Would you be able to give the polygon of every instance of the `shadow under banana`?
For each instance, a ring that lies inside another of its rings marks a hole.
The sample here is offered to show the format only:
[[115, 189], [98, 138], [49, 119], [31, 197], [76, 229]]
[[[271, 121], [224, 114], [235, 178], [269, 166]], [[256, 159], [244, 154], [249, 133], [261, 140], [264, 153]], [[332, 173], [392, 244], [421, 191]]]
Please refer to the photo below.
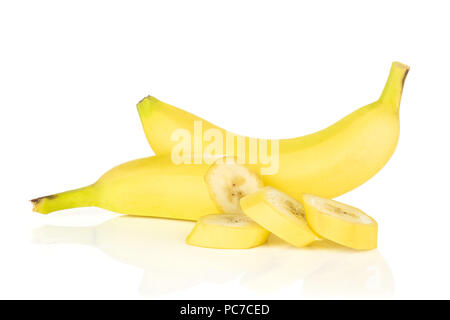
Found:
[[113, 258], [124, 263], [142, 268], [144, 273], [139, 291], [145, 296], [155, 296], [188, 288], [203, 282], [223, 283], [241, 277], [241, 284], [253, 290], [265, 292], [276, 291], [303, 279], [303, 289], [299, 288], [299, 295], [354, 295], [384, 296], [393, 292], [393, 278], [389, 267], [377, 250], [362, 252], [347, 249], [327, 241], [320, 241], [302, 249], [295, 248], [272, 236], [266, 245], [247, 250], [227, 250], [199, 248], [185, 244], [185, 238], [193, 226], [194, 222], [127, 216], [119, 216], [95, 226], [85, 227], [52, 226], [48, 225], [33, 230], [33, 242], [43, 244], [56, 244], [73, 243], [97, 247]]

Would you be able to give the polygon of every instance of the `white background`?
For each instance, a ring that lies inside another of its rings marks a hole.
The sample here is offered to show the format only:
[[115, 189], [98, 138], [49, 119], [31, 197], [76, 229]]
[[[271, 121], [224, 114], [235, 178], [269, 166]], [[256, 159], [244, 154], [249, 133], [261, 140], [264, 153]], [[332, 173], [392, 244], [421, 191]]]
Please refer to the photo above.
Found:
[[[450, 62], [448, 1], [166, 1], [1, 1], [0, 6], [0, 67], [1, 147], [0, 298], [280, 298], [295, 299], [315, 297], [450, 298], [449, 210], [449, 86]], [[223, 251], [188, 247], [183, 240], [193, 223], [158, 219], [129, 219], [95, 208], [70, 210], [46, 216], [31, 212], [29, 199], [89, 184], [113, 166], [132, 159], [151, 155], [134, 105], [148, 94], [198, 115], [232, 131], [246, 135], [277, 138], [300, 136], [326, 127], [352, 111], [377, 99], [394, 59], [410, 65], [401, 106], [401, 136], [397, 150], [385, 168], [366, 184], [338, 199], [362, 209], [377, 219], [379, 226], [379, 249], [362, 254], [329, 245], [317, 245], [307, 249], [295, 249], [274, 238], [265, 246], [246, 251]]]

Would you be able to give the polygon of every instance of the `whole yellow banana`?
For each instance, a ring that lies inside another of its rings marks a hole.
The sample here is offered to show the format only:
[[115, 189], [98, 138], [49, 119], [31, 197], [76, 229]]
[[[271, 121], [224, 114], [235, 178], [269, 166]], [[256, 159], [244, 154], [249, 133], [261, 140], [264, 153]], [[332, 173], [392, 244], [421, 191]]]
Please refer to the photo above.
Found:
[[120, 213], [135, 215], [160, 217], [189, 220], [196, 220], [203, 215], [217, 211], [216, 205], [210, 197], [203, 177], [210, 166], [205, 164], [195, 165], [174, 165], [169, 157], [162, 155], [127, 162], [112, 169], [102, 176], [95, 184], [82, 188], [31, 200], [34, 206], [33, 210], [42, 213], [48, 213], [59, 210], [77, 207], [95, 206]]
[[[274, 141], [279, 145], [279, 163], [276, 173], [263, 176], [264, 183], [287, 193], [301, 201], [300, 193], [305, 192], [329, 198], [338, 196], [362, 184], [378, 172], [387, 162], [395, 150], [399, 135], [399, 108], [404, 82], [410, 67], [398, 62], [394, 62], [384, 89], [379, 100], [357, 110], [326, 129], [301, 137]], [[138, 110], [147, 139], [156, 154], [169, 154], [176, 150], [178, 139], [172, 135], [183, 130], [193, 137], [197, 136], [196, 129], [200, 126], [203, 132], [214, 130], [224, 136], [235, 136], [235, 141], [242, 139], [247, 162], [249, 162], [251, 138], [235, 135], [185, 111], [160, 101], [153, 97], [147, 97], [138, 104]], [[225, 155], [232, 151], [236, 156], [236, 144], [228, 151], [223, 143], [223, 148], [217, 152]], [[203, 142], [200, 152], [206, 151], [207, 145]], [[191, 149], [199, 148], [194, 144]], [[264, 140], [267, 145], [272, 143]]]

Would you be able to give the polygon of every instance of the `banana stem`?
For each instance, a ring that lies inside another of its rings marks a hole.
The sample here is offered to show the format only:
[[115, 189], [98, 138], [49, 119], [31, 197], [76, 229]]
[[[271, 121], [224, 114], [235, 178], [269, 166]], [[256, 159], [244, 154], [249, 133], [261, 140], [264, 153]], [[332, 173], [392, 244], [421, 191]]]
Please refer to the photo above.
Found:
[[398, 112], [405, 80], [410, 68], [410, 67], [406, 65], [399, 62], [393, 62], [391, 68], [386, 84], [382, 93], [380, 97], [380, 101], [384, 104], [389, 105], [394, 108], [394, 112]]
[[68, 191], [52, 195], [37, 198], [31, 200], [33, 207], [33, 211], [45, 214], [60, 210], [72, 208], [81, 207], [93, 206], [95, 200], [93, 196], [94, 187], [95, 186], [91, 185], [86, 187]]

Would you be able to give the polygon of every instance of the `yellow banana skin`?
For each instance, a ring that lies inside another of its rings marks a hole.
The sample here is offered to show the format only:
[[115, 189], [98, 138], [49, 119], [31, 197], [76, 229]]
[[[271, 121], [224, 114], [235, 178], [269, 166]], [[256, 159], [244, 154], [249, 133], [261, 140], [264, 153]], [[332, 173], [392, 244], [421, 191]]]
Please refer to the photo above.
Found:
[[[231, 225], [212, 223], [207, 220], [210, 218], [214, 219], [219, 216], [228, 219], [242, 219], [242, 215], [215, 214], [202, 217], [199, 219], [191, 232], [186, 239], [186, 243], [195, 246], [210, 248], [229, 249], [249, 249], [264, 244], [271, 233], [269, 232], [252, 221], [248, 222], [243, 225]], [[243, 219], [248, 219], [245, 215]]]
[[[409, 70], [408, 66], [398, 62], [394, 62], [391, 67], [390, 73], [384, 89], [379, 100], [359, 109], [327, 128], [312, 134], [296, 138], [279, 140], [279, 168], [277, 173], [263, 176], [264, 184], [272, 186], [301, 200], [301, 193], [309, 193], [329, 198], [333, 198], [349, 191], [359, 186], [376, 174], [388, 162], [396, 147], [399, 136], [399, 107], [405, 79]], [[186, 129], [194, 137], [194, 121], [202, 121], [202, 130], [215, 129], [219, 130], [225, 138], [227, 131], [187, 112], [160, 101], [152, 97], [147, 97], [138, 104], [138, 110], [147, 139], [156, 154], [169, 154], [178, 141], [171, 141], [171, 134], [178, 129]], [[246, 155], [249, 154], [249, 138], [245, 136]]]
[[[359, 250], [369, 250], [377, 248], [377, 242], [378, 224], [374, 219], [368, 216], [366, 217], [372, 221], [366, 224], [348, 221], [325, 213], [316, 207], [311, 200], [314, 196], [303, 194], [303, 201], [305, 209], [305, 214], [308, 224], [314, 232], [327, 239], [348, 247]], [[346, 204], [345, 206], [352, 208]]]
[[195, 220], [208, 213], [217, 211], [215, 203], [211, 199], [204, 179], [204, 175], [210, 166], [205, 164], [179, 165], [173, 164], [169, 156], [156, 156], [127, 162], [112, 169], [105, 174], [95, 184], [82, 188], [32, 200], [34, 211], [44, 214], [59, 210], [77, 207], [94, 206], [120, 213], [141, 216], [148, 216], [189, 220]]

